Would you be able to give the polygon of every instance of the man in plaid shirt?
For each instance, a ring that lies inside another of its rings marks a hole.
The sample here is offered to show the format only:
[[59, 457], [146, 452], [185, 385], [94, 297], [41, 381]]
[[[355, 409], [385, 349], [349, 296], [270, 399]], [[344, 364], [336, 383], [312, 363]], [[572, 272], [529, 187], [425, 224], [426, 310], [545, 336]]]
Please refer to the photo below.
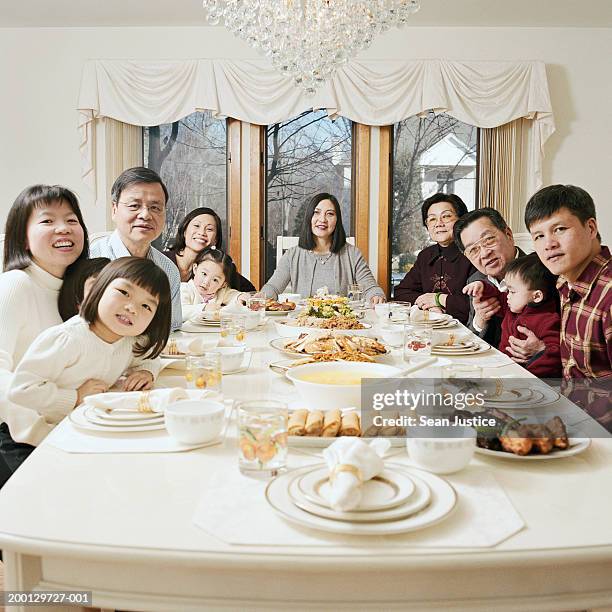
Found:
[[610, 387], [612, 379], [612, 270], [610, 250], [601, 244], [601, 237], [598, 231], [594, 202], [589, 194], [581, 188], [570, 185], [551, 185], [534, 194], [527, 204], [525, 215], [525, 223], [532, 236], [536, 252], [546, 267], [559, 277], [557, 285], [561, 300], [561, 354], [564, 378], [570, 388], [581, 387], [580, 396], [572, 394], [572, 398], [608, 429], [612, 429], [612, 411], [608, 392], [604, 387]]

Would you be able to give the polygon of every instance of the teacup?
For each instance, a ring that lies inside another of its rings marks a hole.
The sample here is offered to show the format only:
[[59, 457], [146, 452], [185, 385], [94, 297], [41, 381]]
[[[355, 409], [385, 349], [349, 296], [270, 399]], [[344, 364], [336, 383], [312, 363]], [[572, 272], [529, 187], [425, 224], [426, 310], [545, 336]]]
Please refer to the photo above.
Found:
[[429, 428], [425, 427], [417, 427], [409, 431], [406, 441], [407, 450], [410, 457], [416, 465], [430, 472], [438, 474], [449, 474], [459, 471], [468, 465], [474, 453], [476, 445], [476, 430], [470, 427], [450, 427]]
[[165, 411], [165, 425], [169, 434], [179, 442], [185, 444], [198, 444], [212, 441], [219, 437], [225, 421], [225, 407], [223, 403], [212, 400], [182, 400], [169, 405]]
[[378, 328], [384, 343], [392, 347], [401, 347], [403, 343], [404, 331], [403, 325], [381, 324]]
[[216, 347], [208, 352], [217, 353], [221, 356], [221, 368], [223, 373], [241, 368], [240, 367], [243, 361], [246, 349], [243, 345], [236, 347]]

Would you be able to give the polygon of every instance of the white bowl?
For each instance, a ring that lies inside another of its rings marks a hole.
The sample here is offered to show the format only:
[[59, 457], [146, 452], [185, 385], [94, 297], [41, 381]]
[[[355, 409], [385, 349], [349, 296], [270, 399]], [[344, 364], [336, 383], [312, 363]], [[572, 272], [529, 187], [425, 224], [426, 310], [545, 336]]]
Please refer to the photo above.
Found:
[[[436, 435], [432, 437], [418, 437], [427, 435], [426, 428], [418, 427], [408, 434], [406, 441], [407, 450], [410, 457], [419, 467], [436, 474], [449, 474], [459, 471], [468, 465], [474, 453], [476, 445], [476, 431], [469, 427], [459, 428], [462, 432], [457, 432], [458, 428], [447, 428], [442, 427], [436, 428]], [[454, 434], [462, 437], [443, 437], [449, 434], [452, 429]], [[448, 429], [449, 433], [443, 433]]]
[[212, 441], [220, 435], [225, 421], [225, 407], [223, 403], [211, 400], [204, 399], [202, 400], [182, 400], [169, 405], [165, 411], [165, 425], [169, 434], [178, 441], [184, 444], [197, 444]]
[[313, 363], [294, 367], [287, 371], [286, 377], [293, 382], [306, 408], [326, 410], [353, 407], [361, 408], [361, 381], [351, 384], [337, 384], [326, 382], [319, 382], [306, 379], [315, 376], [329, 376], [370, 378], [390, 378], [399, 376], [403, 371], [396, 367], [378, 363], [348, 362], [335, 362]]
[[299, 326], [288, 324], [296, 319], [290, 318], [286, 318], [281, 320], [275, 320], [274, 323], [279, 336], [287, 338], [297, 338], [303, 333], [307, 333], [316, 332], [325, 333], [333, 331], [335, 334], [350, 335], [368, 335], [372, 329], [372, 324], [361, 322], [365, 329], [326, 329], [314, 327]]
[[242, 346], [243, 347], [217, 347], [207, 352], [220, 354], [221, 358], [221, 364], [222, 372], [224, 372], [238, 369], [241, 365], [244, 359], [246, 347]]

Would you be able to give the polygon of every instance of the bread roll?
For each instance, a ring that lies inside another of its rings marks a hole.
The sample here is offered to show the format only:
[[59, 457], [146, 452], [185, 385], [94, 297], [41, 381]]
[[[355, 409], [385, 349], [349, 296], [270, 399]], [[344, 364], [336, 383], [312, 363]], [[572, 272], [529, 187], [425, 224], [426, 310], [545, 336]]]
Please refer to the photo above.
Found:
[[306, 432], [305, 428], [306, 420], [308, 414], [308, 410], [304, 409], [300, 409], [295, 411], [290, 414], [288, 422], [288, 434], [291, 436], [303, 436]]
[[339, 433], [340, 436], [361, 436], [360, 420], [357, 412], [346, 412], [342, 417], [341, 425]]
[[322, 411], [312, 411], [308, 413], [306, 420], [305, 431], [307, 436], [320, 436], [322, 432], [323, 428], [324, 416]]
[[325, 413], [324, 420], [323, 430], [322, 435], [324, 437], [336, 437], [340, 429], [341, 423], [341, 412], [338, 408], [334, 410], [330, 410]]

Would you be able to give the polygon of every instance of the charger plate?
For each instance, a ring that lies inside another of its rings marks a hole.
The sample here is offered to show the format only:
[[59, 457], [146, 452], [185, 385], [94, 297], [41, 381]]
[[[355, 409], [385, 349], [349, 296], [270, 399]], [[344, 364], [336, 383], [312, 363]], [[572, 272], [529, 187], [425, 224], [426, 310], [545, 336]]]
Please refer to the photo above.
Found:
[[294, 479], [312, 470], [314, 466], [307, 466], [281, 475], [271, 481], [266, 487], [265, 496], [268, 503], [282, 518], [300, 526], [333, 533], [349, 535], [390, 535], [410, 532], [429, 527], [445, 519], [456, 505], [456, 494], [452, 486], [442, 478], [414, 468], [397, 464], [387, 464], [387, 469], [400, 470], [411, 477], [418, 478], [429, 487], [431, 494], [430, 503], [420, 511], [404, 518], [370, 523], [360, 523], [326, 518], [314, 515], [297, 507], [289, 495], [289, 486]]

